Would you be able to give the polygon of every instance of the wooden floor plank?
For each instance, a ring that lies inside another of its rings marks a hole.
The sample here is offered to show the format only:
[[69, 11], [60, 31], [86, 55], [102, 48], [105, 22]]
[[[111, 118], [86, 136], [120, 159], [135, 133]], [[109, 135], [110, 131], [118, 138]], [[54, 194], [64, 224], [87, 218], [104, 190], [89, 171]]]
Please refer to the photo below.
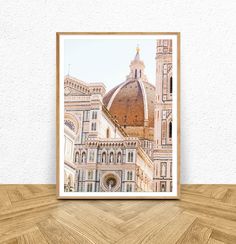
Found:
[[2, 244], [18, 244], [17, 238], [14, 238], [3, 242], [0, 243]]
[[180, 214], [182, 215], [177, 216], [160, 231], [155, 233], [155, 235], [150, 239], [150, 243], [163, 244], [163, 243], [168, 244], [176, 243], [185, 232], [195, 220], [196, 219], [195, 217], [185, 213]]
[[63, 225], [64, 224], [60, 223], [53, 218], [51, 217], [50, 217], [45, 220], [38, 223], [37, 225], [39, 229], [42, 233], [44, 237], [49, 243], [53, 243], [57, 244], [58, 243], [73, 244], [80, 243], [89, 243], [89, 241], [87, 238], [77, 234], [78, 233], [73, 233], [73, 234], [66, 229]]
[[227, 219], [229, 220], [236, 221], [236, 215], [235, 213], [224, 208], [224, 209], [219, 208], [214, 206], [214, 204], [209, 206], [210, 205], [205, 206], [207, 205], [191, 202], [184, 202], [180, 201], [177, 205], [182, 208], [189, 211], [198, 213], [207, 214], [221, 218]]
[[8, 209], [10, 209], [12, 205], [8, 194], [7, 195], [7, 191], [5, 189], [1, 189], [1, 186], [0, 189], [0, 215], [2, 211]]
[[236, 191], [234, 189], [230, 188], [229, 187], [226, 193], [222, 199], [221, 200], [222, 202], [227, 203], [231, 205], [232, 205], [236, 206]]
[[193, 212], [189, 211], [185, 211], [189, 214], [198, 218], [199, 222], [203, 225], [213, 229], [214, 231], [218, 231], [226, 233], [230, 235], [234, 235], [236, 240], [236, 221], [232, 221], [227, 219], [217, 217], [209, 214], [205, 214], [199, 213], [195, 211]]
[[194, 191], [187, 186], [187, 188], [183, 187], [183, 192], [190, 193], [194, 194], [199, 195], [213, 199], [219, 200], [223, 199], [225, 195], [226, 195], [229, 188], [227, 185], [210, 185], [210, 188], [209, 185], [198, 185], [196, 186]]
[[212, 239], [214, 238], [210, 238], [207, 244], [224, 244], [226, 243], [218, 240]]
[[9, 230], [9, 231], [4, 233], [0, 235], [0, 242], [1, 244], [3, 243], [14, 242], [12, 243], [17, 242], [18, 244], [18, 240], [17, 238], [28, 233], [33, 232], [38, 229], [36, 225], [26, 226], [24, 228], [22, 224], [21, 226], [15, 229], [11, 229], [5, 228]]
[[105, 241], [102, 243], [112, 243], [119, 239], [123, 233], [122, 233], [117, 229], [111, 225], [100, 219], [88, 217], [88, 215], [86, 212], [82, 213], [78, 213], [72, 210], [70, 211], [69, 212], [67, 208], [66, 211], [59, 210], [57, 213], [53, 213], [53, 217], [59, 221], [61, 223], [62, 223], [68, 227], [66, 228], [71, 228], [72, 230], [81, 234], [88, 237], [88, 239], [94, 241], [92, 242], [97, 243], [103, 241]]
[[191, 226], [189, 228], [181, 237], [177, 242], [177, 244], [190, 244], [188, 243], [195, 244], [203, 244], [208, 243], [209, 240], [212, 232], [212, 229], [200, 224], [198, 220], [195, 220]]
[[25, 200], [30, 199], [42, 197], [47, 196], [55, 196], [55, 188], [50, 188], [49, 186], [45, 185], [37, 185], [37, 190], [34, 190], [32, 185], [28, 186], [29, 185], [21, 185], [17, 188]]
[[[148, 222], [149, 222], [152, 218], [154, 223], [159, 219], [161, 218], [160, 214], [162, 214], [171, 208], [174, 204], [171, 200], [170, 202], [165, 202], [157, 205], [153, 203], [148, 205], [150, 206], [148, 208], [146, 204], [146, 208], [147, 207], [146, 211], [144, 211], [136, 213], [136, 216], [133, 217], [126, 221], [120, 224], [116, 227], [122, 231], [129, 231], [129, 232], [137, 230], [138, 227]], [[182, 211], [178, 208], [176, 208], [177, 212], [181, 212]], [[168, 218], [168, 215], [165, 217]]]
[[19, 235], [35, 230], [36, 226], [34, 225], [39, 222], [44, 220], [48, 218], [53, 211], [54, 208], [57, 208], [57, 206], [53, 206], [53, 208], [49, 207], [40, 209], [41, 208], [36, 208], [32, 211], [28, 211], [25, 213], [21, 215], [11, 215], [11, 217], [5, 219], [0, 221], [0, 241], [19, 236]]
[[16, 190], [9, 190], [7, 191], [9, 198], [11, 202], [12, 203], [24, 200], [23, 196], [22, 195], [19, 191], [18, 189]]
[[[106, 224], [114, 227], [117, 227], [117, 225], [121, 225], [124, 224], [124, 221], [120, 218], [115, 215], [111, 212], [107, 212], [103, 211], [99, 208], [97, 208], [97, 204], [96, 203], [90, 204], [91, 203], [87, 204], [79, 204], [75, 205], [73, 204], [69, 205], [65, 205], [65, 210], [66, 208], [68, 213], [74, 214], [74, 212], [76, 212], [76, 216], [79, 216], [80, 218], [89, 219], [87, 220], [91, 219], [91, 216], [100, 220]], [[89, 216], [87, 213], [88, 205], [89, 207]]]
[[233, 230], [233, 232], [224, 232], [217, 229], [213, 229], [212, 234], [212, 238], [214, 238], [214, 239], [219, 241], [226, 242], [228, 244], [235, 244], [236, 242], [236, 229]]
[[198, 195], [194, 193], [183, 193], [181, 197], [181, 202], [192, 203], [193, 203], [205, 206], [206, 207], [212, 207], [216, 208], [220, 210], [225, 210], [232, 213], [232, 214], [236, 214], [236, 206], [235, 204], [231, 204], [220, 201], [213, 198], [211, 198], [204, 196]]
[[60, 210], [56, 215], [54, 212], [53, 217], [60, 223], [62, 223], [69, 233], [71, 232], [75, 234], [75, 233], [79, 235], [80, 236], [84, 236], [88, 241], [88, 243], [102, 243], [103, 239], [104, 241], [104, 243], [108, 243], [104, 238], [103, 234], [99, 231], [98, 233], [96, 229], [94, 229], [83, 220], [79, 220], [74, 216], [70, 215], [66, 212], [64, 210]]
[[20, 244], [48, 244], [48, 243], [41, 232], [40, 231], [39, 229], [35, 229], [35, 230], [22, 235], [18, 237], [17, 238], [17, 243]]
[[17, 202], [13, 203], [11, 208], [3, 209], [1, 212], [0, 217], [0, 221], [6, 219], [6, 218], [10, 218], [13, 216], [24, 214], [25, 211], [34, 211], [38, 209], [36, 208], [40, 208], [45, 206], [47, 208], [51, 206], [51, 205], [55, 206], [56, 205], [60, 205], [61, 201], [59, 201], [55, 198], [55, 194], [54, 196], [46, 197], [41, 197], [36, 199], [32, 199], [24, 200]]
[[141, 225], [138, 225], [138, 227], [133, 229], [132, 227], [125, 236], [120, 239], [117, 243], [121, 244], [124, 243], [128, 243], [132, 244], [139, 243], [149, 243], [149, 242], [152, 238], [156, 236], [157, 233], [161, 230], [173, 219], [177, 216], [179, 217], [182, 211], [180, 208], [174, 207], [170, 208], [166, 207], [168, 208], [160, 208], [160, 213], [158, 214], [156, 213], [150, 220], [145, 222]]

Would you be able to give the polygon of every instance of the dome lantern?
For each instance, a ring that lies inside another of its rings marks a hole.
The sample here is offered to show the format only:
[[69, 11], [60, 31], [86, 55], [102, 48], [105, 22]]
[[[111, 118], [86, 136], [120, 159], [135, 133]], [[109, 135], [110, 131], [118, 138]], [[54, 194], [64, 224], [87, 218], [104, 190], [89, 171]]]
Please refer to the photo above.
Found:
[[136, 48], [136, 54], [133, 60], [131, 61], [130, 66], [130, 74], [126, 77], [129, 79], [142, 79], [143, 81], [147, 81], [146, 75], [144, 73], [145, 66], [142, 60], [140, 60], [140, 49], [138, 45]]

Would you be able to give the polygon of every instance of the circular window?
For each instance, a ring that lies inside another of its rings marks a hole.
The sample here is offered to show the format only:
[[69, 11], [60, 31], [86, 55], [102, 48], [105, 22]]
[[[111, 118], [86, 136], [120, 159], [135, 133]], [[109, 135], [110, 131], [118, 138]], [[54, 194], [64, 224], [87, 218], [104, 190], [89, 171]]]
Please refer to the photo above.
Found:
[[107, 188], [111, 189], [115, 187], [117, 183], [116, 179], [114, 177], [110, 177], [106, 179], [106, 184]]
[[120, 184], [120, 180], [117, 178], [120, 178], [116, 175], [111, 173], [107, 173], [109, 174], [104, 175], [102, 181], [102, 188], [106, 191], [112, 192], [117, 191], [118, 187], [119, 189]]

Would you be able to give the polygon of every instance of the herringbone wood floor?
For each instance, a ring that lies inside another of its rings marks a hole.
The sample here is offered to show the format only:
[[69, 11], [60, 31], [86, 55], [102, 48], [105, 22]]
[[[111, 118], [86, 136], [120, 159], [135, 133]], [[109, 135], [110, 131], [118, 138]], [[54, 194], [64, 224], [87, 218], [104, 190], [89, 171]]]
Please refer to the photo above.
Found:
[[182, 188], [181, 200], [85, 200], [57, 200], [55, 196], [55, 185], [0, 185], [0, 243], [86, 243], [159, 243], [163, 244], [170, 243], [187, 243], [191, 244], [196, 243], [220, 244], [225, 243], [236, 243], [236, 185], [183, 185]]

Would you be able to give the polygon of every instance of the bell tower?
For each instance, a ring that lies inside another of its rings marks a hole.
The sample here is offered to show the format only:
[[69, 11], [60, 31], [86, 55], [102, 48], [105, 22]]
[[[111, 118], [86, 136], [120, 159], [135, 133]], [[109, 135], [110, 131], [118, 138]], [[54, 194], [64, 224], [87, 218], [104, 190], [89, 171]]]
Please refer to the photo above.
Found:
[[162, 192], [168, 192], [172, 191], [172, 92], [173, 88], [172, 69], [172, 40], [168, 39], [162, 40], [157, 40], [156, 53], [156, 100], [154, 120], [154, 139], [155, 143], [154, 154], [154, 162], [155, 166], [154, 177], [154, 190]]

